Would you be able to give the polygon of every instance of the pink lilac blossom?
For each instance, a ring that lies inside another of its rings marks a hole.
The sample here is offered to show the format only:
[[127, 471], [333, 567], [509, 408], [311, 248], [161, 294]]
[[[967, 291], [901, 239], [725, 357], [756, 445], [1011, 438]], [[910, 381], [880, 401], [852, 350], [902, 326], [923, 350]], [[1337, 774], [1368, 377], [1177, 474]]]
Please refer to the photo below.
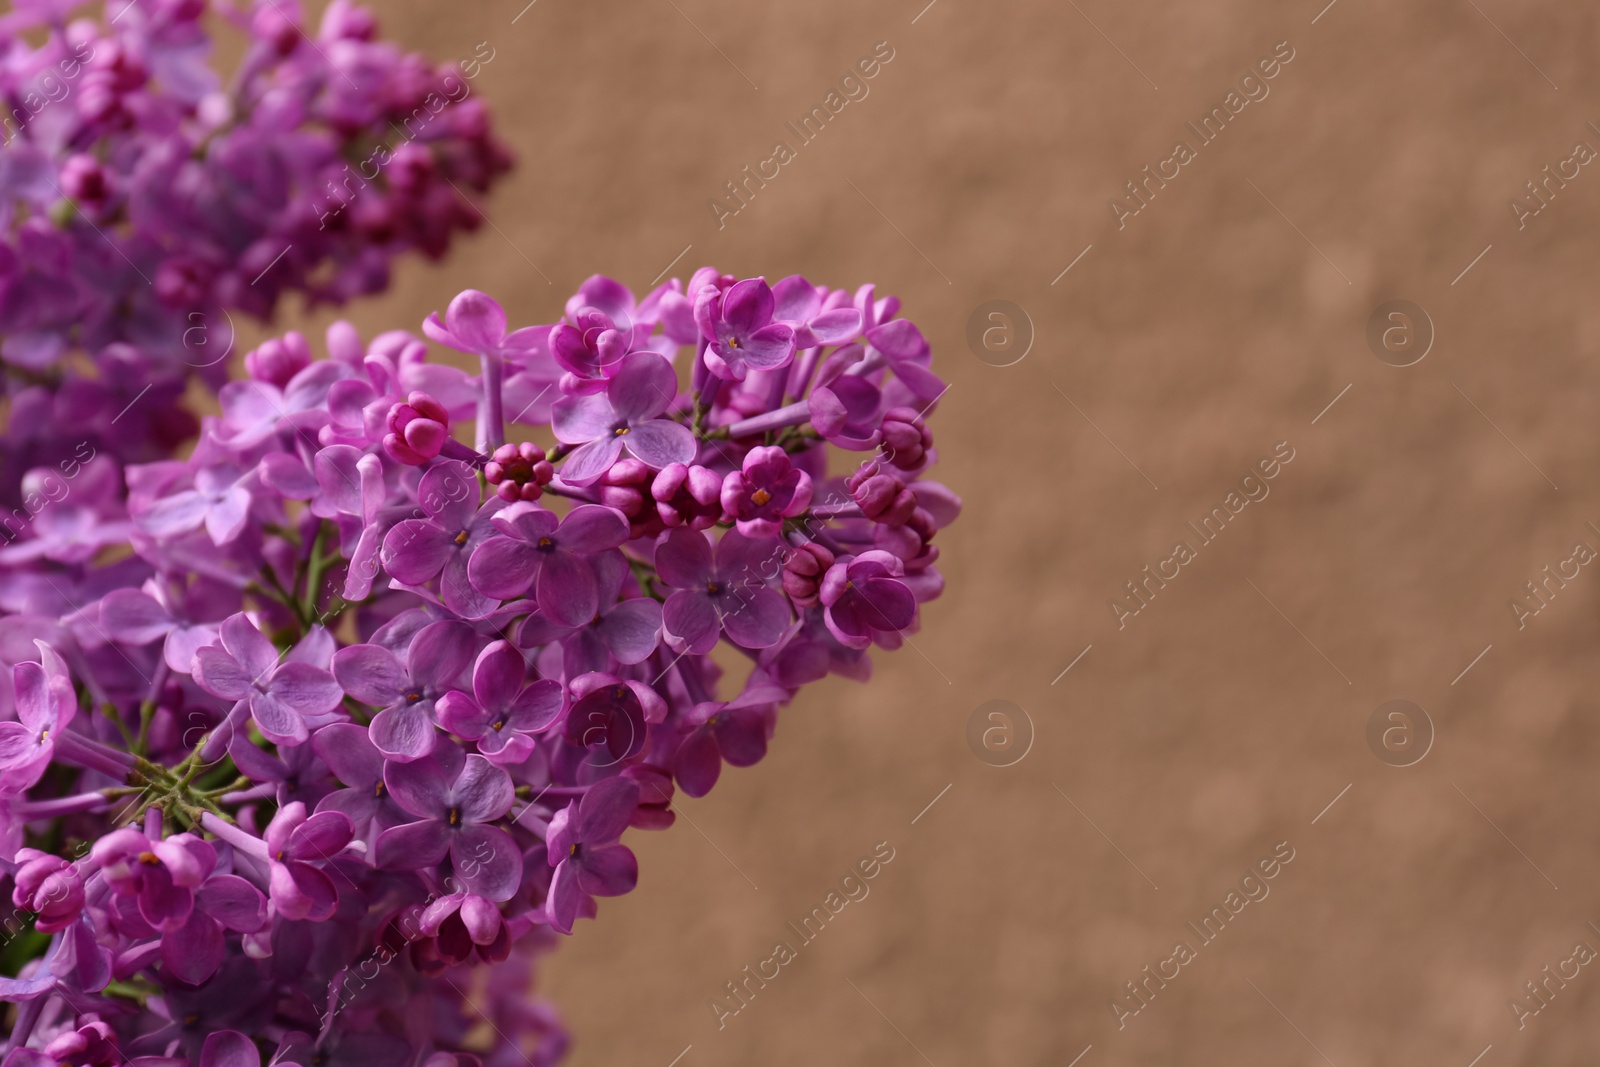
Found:
[[[22, 551], [0, 563], [0, 889], [33, 919], [28, 933], [0, 945], [0, 1000], [7, 1008], [0, 1067], [261, 1067], [262, 1063], [435, 1067], [549, 1067], [569, 1041], [550, 1010], [528, 996], [542, 954], [642, 878], [627, 833], [673, 826], [675, 792], [703, 797], [724, 771], [760, 762], [798, 689], [832, 672], [865, 681], [870, 647], [898, 648], [942, 589], [936, 535], [958, 516], [960, 499], [929, 476], [938, 455], [927, 423], [939, 397], [925, 342], [891, 299], [815, 286], [803, 278], [735, 280], [708, 268], [637, 299], [618, 281], [590, 278], [555, 323], [510, 330], [504, 307], [470, 290], [422, 327], [430, 339], [477, 359], [477, 374], [429, 361], [423, 339], [395, 330], [364, 343], [346, 323], [329, 329], [326, 358], [295, 337], [250, 352], [186, 458], [125, 465], [109, 454], [72, 482], [85, 551]], [[506, 405], [518, 377], [554, 383], [558, 398], [541, 412]], [[748, 664], [731, 685], [713, 656], [719, 644]], [[22, 548], [56, 536], [38, 522], [18, 534]], [[495, 967], [486, 984], [464, 972]]]
[[[387, 288], [392, 261], [413, 252], [439, 259], [457, 234], [482, 224], [473, 200], [511, 166], [471, 82], [494, 55], [487, 43], [461, 62], [437, 63], [382, 39], [372, 14], [346, 0], [332, 0], [318, 26], [306, 21], [299, 0], [34, 0], [12, 4], [0, 19], [0, 321], [0, 391], [12, 404], [13, 419], [0, 438], [0, 501], [15, 507], [20, 473], [69, 453], [80, 441], [129, 463], [161, 458], [199, 428], [180, 402], [190, 376], [220, 387], [239, 315], [265, 321], [287, 294], [301, 293], [308, 304], [339, 303]], [[323, 398], [295, 385], [311, 356], [303, 338], [292, 335], [252, 353], [250, 371], [257, 383], [229, 415], [240, 445], [272, 433], [277, 404], [290, 416]], [[219, 70], [216, 52], [239, 55], [232, 71]]]

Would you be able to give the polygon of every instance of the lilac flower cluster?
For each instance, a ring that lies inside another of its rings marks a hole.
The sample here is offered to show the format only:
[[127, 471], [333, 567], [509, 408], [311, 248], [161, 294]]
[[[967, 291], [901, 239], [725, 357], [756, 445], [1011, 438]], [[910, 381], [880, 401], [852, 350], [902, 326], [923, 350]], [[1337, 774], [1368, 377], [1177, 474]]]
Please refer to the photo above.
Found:
[[[724, 767], [758, 763], [796, 690], [831, 673], [865, 681], [870, 647], [898, 648], [942, 586], [934, 540], [961, 502], [927, 474], [937, 459], [926, 418], [943, 392], [922, 333], [870, 285], [850, 294], [795, 278], [739, 280], [707, 268], [636, 299], [622, 284], [596, 275], [569, 300], [560, 323], [511, 330], [500, 303], [469, 290], [421, 326], [426, 338], [475, 359], [477, 374], [429, 360], [426, 341], [400, 330], [365, 341], [343, 322], [329, 329], [325, 359], [294, 333], [249, 354], [189, 457], [121, 467], [109, 454], [87, 460], [70, 496], [0, 555], [0, 724], [0, 882], [18, 910], [0, 949], [0, 1000], [11, 1005], [2, 1067], [258, 1067], [262, 1064], [485, 1067], [555, 1063], [568, 1040], [548, 1008], [528, 996], [540, 954], [639, 878], [624, 832], [672, 826], [674, 794], [706, 795]], [[486, 984], [462, 968], [501, 967]]]
[[[285, 293], [303, 293], [309, 303], [337, 302], [386, 288], [391, 260], [412, 249], [440, 257], [456, 232], [481, 223], [467, 191], [485, 190], [511, 163], [468, 83], [492, 54], [440, 66], [378, 38], [373, 16], [346, 0], [332, 0], [318, 29], [305, 30], [298, 1], [106, 0], [100, 19], [75, 16], [83, 0], [15, 0], [0, 20], [0, 385], [13, 416], [0, 444], [0, 501], [14, 508], [20, 495], [15, 475], [84, 441], [132, 462], [159, 458], [196, 433], [197, 423], [178, 403], [192, 374], [219, 386], [233, 339], [232, 313], [268, 318]], [[213, 69], [211, 28], [230, 24], [243, 37], [242, 56], [226, 84]]]

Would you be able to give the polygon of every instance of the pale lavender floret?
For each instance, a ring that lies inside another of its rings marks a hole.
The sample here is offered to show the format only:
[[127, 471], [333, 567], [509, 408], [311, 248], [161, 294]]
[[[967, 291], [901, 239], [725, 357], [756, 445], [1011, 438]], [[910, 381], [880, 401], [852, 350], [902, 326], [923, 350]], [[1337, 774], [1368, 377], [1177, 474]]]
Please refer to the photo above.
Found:
[[53, 759], [77, 711], [77, 702], [64, 661], [44, 642], [36, 642], [42, 663], [20, 662], [11, 670], [17, 721], [0, 722], [0, 795], [21, 793], [37, 782]]
[[402, 657], [378, 644], [358, 644], [341, 649], [333, 656], [333, 675], [352, 698], [381, 710], [373, 718], [369, 732], [374, 746], [390, 761], [411, 761], [433, 752], [437, 737], [434, 719], [436, 701], [444, 695], [473, 660], [477, 648], [471, 630], [458, 621], [444, 620], [426, 626], [415, 633]]
[[383, 569], [396, 581], [415, 587], [437, 579], [443, 605], [464, 618], [480, 618], [493, 607], [493, 600], [478, 590], [468, 579], [468, 562], [478, 546], [498, 532], [491, 520], [506, 504], [495, 495], [480, 505], [476, 475], [462, 463], [449, 462], [430, 467], [418, 487], [418, 502], [427, 518], [406, 519], [393, 526], [384, 537], [381, 558]]
[[638, 879], [637, 860], [630, 849], [617, 843], [630, 821], [639, 798], [639, 787], [627, 778], [606, 778], [590, 787], [581, 800], [560, 810], [551, 822], [547, 843], [548, 860], [555, 869], [548, 897], [547, 914], [552, 927], [569, 934], [588, 897], [618, 895], [632, 891]]
[[766, 648], [778, 642], [790, 621], [790, 610], [784, 596], [766, 584], [780, 572], [781, 544], [775, 540], [754, 540], [734, 531], [726, 532], [715, 547], [702, 532], [681, 529], [670, 531], [656, 550], [656, 567], [664, 582], [675, 590], [662, 608], [665, 642], [680, 651], [702, 654], [714, 647], [722, 631], [736, 644], [751, 649]]
[[519, 502], [506, 507], [491, 520], [497, 535], [484, 540], [474, 553], [466, 571], [469, 580], [481, 594], [501, 601], [522, 596], [532, 587], [541, 610], [555, 622], [574, 627], [592, 619], [599, 608], [599, 585], [589, 558], [619, 547], [628, 537], [628, 523], [617, 510], [597, 505], [579, 505], [560, 521], [553, 513], [530, 502]]
[[186, 674], [191, 672], [198, 649], [218, 641], [220, 621], [239, 605], [237, 593], [214, 581], [202, 578], [186, 590], [175, 591], [165, 584], [157, 581], [148, 582], [143, 589], [120, 589], [108, 594], [100, 603], [99, 624], [112, 639], [139, 646], [163, 639], [163, 658], [169, 669]]
[[580, 486], [593, 483], [625, 452], [657, 470], [674, 463], [691, 463], [697, 454], [694, 436], [688, 427], [663, 416], [677, 396], [677, 379], [668, 360], [653, 352], [637, 352], [624, 357], [615, 375], [610, 378], [603, 394], [565, 397], [553, 406], [553, 426], [558, 441], [575, 447], [562, 469], [563, 481]]
[[441, 746], [436, 755], [409, 763], [389, 763], [384, 778], [397, 804], [417, 820], [386, 831], [377, 838], [374, 860], [380, 868], [407, 870], [433, 867], [449, 856], [454, 874], [467, 889], [494, 901], [506, 901], [515, 893], [522, 874], [522, 856], [509, 833], [492, 824], [510, 809], [514, 800], [514, 786], [506, 772], [481, 755], [463, 755], [458, 746]]
[[742, 380], [750, 370], [773, 370], [789, 365], [796, 348], [795, 329], [788, 324], [774, 321], [775, 303], [773, 291], [762, 278], [740, 280], [722, 292], [710, 287], [701, 290], [696, 299], [694, 314], [702, 335], [709, 344], [704, 358], [712, 374], [721, 379]]
[[524, 762], [534, 749], [534, 736], [554, 726], [564, 710], [564, 692], [560, 681], [547, 678], [527, 680], [528, 666], [522, 654], [505, 641], [495, 641], [486, 646], [475, 661], [471, 693], [452, 689], [436, 704], [440, 725], [448, 731], [476, 743], [478, 752], [496, 765], [512, 765]]
[[220, 465], [201, 468], [194, 473], [193, 487], [160, 498], [134, 514], [135, 521], [142, 531], [157, 538], [169, 538], [204, 527], [213, 542], [220, 546], [229, 544], [241, 534], [249, 515], [253, 500], [250, 484], [250, 473], [231, 466]]
[[242, 709], [247, 711], [265, 737], [278, 744], [295, 745], [307, 741], [311, 728], [332, 721], [331, 714], [338, 708], [344, 694], [334, 676], [325, 668], [291, 653], [283, 657], [243, 612], [230, 617], [220, 627], [220, 643], [203, 647], [194, 654], [195, 681], [210, 694], [237, 702], [229, 721], [234, 721]]

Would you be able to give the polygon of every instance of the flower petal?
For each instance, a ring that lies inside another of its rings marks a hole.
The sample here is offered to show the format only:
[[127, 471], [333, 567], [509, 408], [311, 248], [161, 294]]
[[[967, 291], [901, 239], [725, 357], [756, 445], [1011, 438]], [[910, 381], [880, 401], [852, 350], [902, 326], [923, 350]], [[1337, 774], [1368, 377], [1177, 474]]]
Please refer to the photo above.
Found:
[[[166, 972], [189, 985], [198, 985], [213, 975], [221, 965], [225, 950], [225, 940], [222, 926], [214, 919], [200, 911], [193, 911], [181, 926], [164, 934], [161, 943], [161, 953]], [[212, 1061], [206, 1059], [208, 1067]]]
[[473, 693], [479, 705], [493, 711], [502, 711], [510, 707], [522, 689], [527, 676], [528, 666], [522, 655], [505, 640], [490, 642], [478, 655], [473, 672]]
[[615, 843], [627, 827], [639, 800], [639, 790], [637, 784], [629, 778], [619, 776], [601, 780], [591, 785], [578, 804], [578, 813], [575, 820], [574, 833], [577, 840], [586, 846], [597, 847]]
[[623, 448], [622, 438], [608, 433], [577, 448], [568, 456], [560, 471], [563, 481], [574, 485], [585, 486], [595, 481], [610, 468], [620, 455]]
[[258, 931], [267, 924], [267, 900], [255, 886], [244, 879], [233, 875], [214, 875], [196, 893], [198, 908], [233, 931], [245, 933]]
[[283, 919], [321, 922], [331, 917], [338, 906], [338, 889], [327, 874], [308, 863], [301, 862], [275, 863], [271, 864], [269, 879], [270, 897], [278, 915]]
[[673, 768], [675, 777], [681, 789], [689, 796], [698, 798], [708, 794], [719, 778], [722, 760], [720, 751], [713, 732], [708, 728], [702, 727], [692, 731], [686, 736], [675, 754]]
[[410, 519], [395, 524], [384, 538], [381, 559], [385, 570], [394, 578], [408, 585], [422, 584], [438, 574], [456, 547], [451, 534], [445, 528], [430, 520]]
[[328, 712], [338, 707], [345, 693], [330, 672], [308, 662], [290, 661], [273, 673], [269, 688], [270, 693], [303, 716], [314, 716]]
[[618, 662], [627, 665], [643, 662], [658, 646], [663, 625], [661, 604], [653, 599], [642, 597], [621, 602], [605, 613], [597, 627], [599, 635]]
[[359, 644], [340, 649], [333, 657], [332, 672], [339, 685], [351, 696], [357, 700], [372, 707], [383, 708], [393, 704], [410, 684], [409, 676], [394, 654], [387, 649], [375, 644]]
[[496, 353], [505, 336], [507, 321], [504, 309], [496, 300], [479, 291], [469, 289], [458, 294], [451, 302], [446, 310], [445, 323], [453, 339], [446, 343], [465, 346], [464, 351], [474, 354]]
[[172, 614], [153, 597], [136, 589], [118, 589], [106, 595], [101, 602], [99, 619], [100, 625], [112, 639], [134, 645], [144, 645], [164, 636], [176, 626]]
[[279, 653], [273, 644], [242, 611], [225, 620], [220, 629], [223, 646], [254, 679], [265, 679], [279, 662]]
[[230, 1030], [221, 1030], [207, 1034], [200, 1058], [201, 1067], [261, 1067], [260, 1053], [255, 1044], [245, 1034]]
[[538, 575], [536, 593], [540, 608], [553, 619], [568, 626], [577, 626], [593, 619], [598, 609], [598, 583], [588, 562], [578, 554], [559, 549], [546, 556]]
[[240, 700], [252, 692], [253, 676], [219, 645], [210, 645], [201, 648], [196, 652], [193, 667], [193, 676], [197, 685], [214, 696], [232, 700]]
[[524, 594], [531, 585], [540, 562], [540, 555], [531, 543], [513, 537], [500, 536], [489, 538], [477, 546], [467, 564], [467, 579], [475, 589], [486, 596], [501, 600], [513, 599]]
[[707, 653], [715, 646], [721, 629], [716, 608], [705, 594], [695, 590], [682, 590], [669, 596], [663, 608], [663, 633], [669, 645], [680, 651], [687, 651], [698, 655]]
[[590, 894], [604, 896], [618, 896], [632, 891], [637, 886], [638, 868], [636, 857], [626, 846], [616, 845], [583, 852], [580, 868], [580, 886]]
[[778, 643], [791, 620], [788, 600], [773, 589], [762, 587], [745, 587], [730, 593], [728, 599], [734, 602], [722, 617], [722, 625], [731, 639], [740, 646], [753, 649], [768, 648]]
[[555, 539], [562, 547], [571, 551], [590, 555], [619, 546], [628, 540], [628, 521], [620, 512], [608, 507], [586, 504], [575, 507], [559, 525]]
[[656, 418], [671, 405], [677, 394], [677, 377], [666, 358], [655, 352], [644, 351], [630, 354], [625, 357], [607, 389], [607, 398], [618, 419], [630, 423]]
[[285, 851], [288, 859], [304, 861], [320, 861], [330, 859], [340, 853], [354, 837], [354, 830], [350, 820], [342, 813], [329, 811], [314, 814], [298, 825], [290, 833]]
[[449, 809], [461, 822], [472, 823], [490, 822], [509, 811], [515, 799], [515, 788], [508, 774], [479, 755], [467, 755], [460, 773], [452, 786]]
[[304, 719], [297, 711], [271, 691], [253, 693], [248, 700], [252, 718], [263, 735], [275, 744], [282, 746], [292, 746], [304, 743], [309, 737], [309, 731]]
[[370, 726], [370, 735], [374, 745], [393, 765], [402, 764], [425, 757], [434, 750], [437, 731], [427, 711], [420, 707], [402, 703], [380, 712], [373, 719]]
[[429, 819], [386, 829], [375, 842], [375, 865], [381, 870], [414, 870], [434, 866], [443, 860], [450, 850], [452, 832], [441, 822]]
[[492, 901], [499, 902], [511, 899], [516, 893], [521, 881], [523, 868], [521, 854], [510, 834], [498, 827], [480, 824], [467, 826], [457, 833], [450, 849], [454, 871], [465, 888]]
[[692, 431], [684, 425], [665, 419], [654, 419], [634, 424], [623, 442], [629, 453], [652, 468], [659, 470], [673, 463], [690, 463], [694, 461], [698, 448]]
[[699, 589], [712, 575], [713, 557], [711, 542], [704, 532], [679, 527], [669, 532], [656, 549], [654, 562], [660, 576], [668, 585], [678, 589]]
[[135, 517], [139, 527], [147, 533], [159, 538], [172, 538], [195, 529], [202, 523], [211, 504], [199, 491], [187, 490], [158, 500]]
[[420, 685], [437, 689], [453, 683], [473, 661], [477, 651], [477, 642], [472, 629], [463, 623], [452, 620], [445, 620], [427, 625], [417, 632], [409, 648], [408, 657], [412, 677]]

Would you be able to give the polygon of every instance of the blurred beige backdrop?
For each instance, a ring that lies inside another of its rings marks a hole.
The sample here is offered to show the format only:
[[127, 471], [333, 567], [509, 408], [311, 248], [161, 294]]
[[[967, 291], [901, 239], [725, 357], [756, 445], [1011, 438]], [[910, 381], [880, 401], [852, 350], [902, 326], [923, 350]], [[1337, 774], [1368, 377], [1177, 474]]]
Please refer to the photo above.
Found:
[[[617, 0], [384, 1], [386, 32], [444, 59], [493, 50], [474, 87], [490, 100], [521, 167], [483, 206], [491, 222], [440, 268], [407, 267], [390, 295], [352, 310], [364, 329], [416, 324], [465, 286], [497, 294], [519, 325], [551, 321], [585, 275], [608, 272], [642, 294], [670, 263], [852, 286], [873, 280], [925, 328], [950, 389], [933, 420], [945, 480], [966, 497], [965, 516], [940, 539], [948, 587], [909, 649], [880, 657], [871, 686], [831, 680], [800, 695], [762, 766], [732, 771], [668, 833], [630, 835], [643, 869], [638, 892], [606, 903], [549, 964], [544, 983], [577, 1035], [572, 1065], [1177, 1064], [1502, 1065], [1580, 1063], [1600, 1044], [1600, 928], [1597, 569], [1578, 560], [1599, 548], [1600, 311], [1593, 300], [1600, 171], [1580, 159], [1600, 145], [1600, 19], [1591, 5], [1540, 0], [1078, 2]], [[710, 1006], [882, 841], [895, 857], [816, 941], [720, 1028]], [[1024, 708], [1035, 736], [1020, 763], [991, 767], [968, 746], [969, 717], [991, 699]], [[809, 145], [788, 131], [876, 48], [891, 58]], [[782, 139], [797, 154], [722, 225], [708, 203]], [[981, 360], [967, 342], [968, 318], [990, 299], [1024, 308], [1033, 338], [1026, 327]], [[1147, 565], [1172, 577], [1134, 618], [1108, 606]], [[1424, 708], [1434, 736], [1421, 761], [1422, 719], [1368, 721], [1393, 698]], [[1432, 320], [1379, 318], [1377, 359], [1367, 323], [1390, 300], [1412, 301]], [[1236, 915], [1210, 944], [1191, 930], [1230, 894]], [[1239, 512], [1212, 543], [1192, 531], [1215, 505]], [[1277, 448], [1276, 477], [1239, 484]], [[1167, 564], [1181, 539], [1195, 558]]]

